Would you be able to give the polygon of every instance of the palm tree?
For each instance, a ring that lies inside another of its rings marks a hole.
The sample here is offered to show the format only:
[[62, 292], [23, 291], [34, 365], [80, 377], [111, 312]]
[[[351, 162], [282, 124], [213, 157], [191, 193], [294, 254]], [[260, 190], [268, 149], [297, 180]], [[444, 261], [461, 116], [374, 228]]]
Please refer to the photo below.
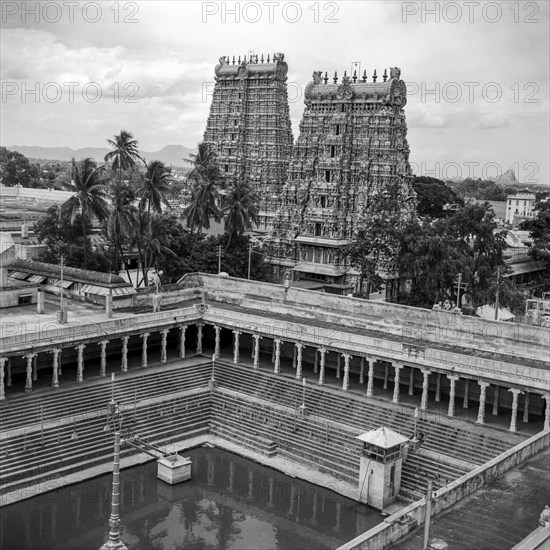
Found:
[[153, 160], [147, 167], [143, 182], [138, 191], [138, 194], [141, 195], [140, 204], [140, 210], [144, 210], [146, 205], [148, 216], [150, 216], [151, 210], [160, 214], [164, 205], [169, 206], [166, 196], [170, 189], [168, 178], [170, 174], [164, 163], [158, 160]]
[[214, 151], [209, 144], [203, 142], [198, 144], [198, 154], [190, 155], [193, 159], [186, 161], [193, 165], [193, 169], [189, 175], [188, 179], [191, 197], [189, 205], [184, 209], [183, 216], [187, 221], [187, 226], [192, 229], [196, 228], [199, 234], [203, 228], [210, 229], [210, 217], [219, 223], [222, 218], [219, 206], [220, 202], [220, 195], [218, 189], [221, 178]]
[[224, 228], [229, 237], [226, 248], [228, 248], [233, 237], [238, 237], [244, 234], [245, 231], [251, 229], [258, 224], [258, 213], [257, 198], [249, 183], [239, 180], [235, 182], [225, 198], [224, 203], [223, 212], [225, 216], [225, 221]]
[[[147, 232], [147, 240], [152, 241], [152, 237], [151, 211], [161, 214], [163, 206], [169, 206], [166, 195], [169, 191], [169, 185], [168, 181], [169, 173], [164, 163], [158, 160], [153, 160], [147, 167], [142, 184], [138, 190], [138, 195], [141, 195], [139, 206], [141, 230]], [[149, 249], [142, 246], [143, 239], [138, 239], [138, 252], [143, 272], [143, 278], [145, 285], [149, 284], [147, 275], [149, 267], [149, 262], [147, 258]]]
[[111, 210], [107, 221], [106, 230], [108, 238], [114, 243], [115, 253], [115, 273], [119, 274], [120, 255], [122, 248], [122, 238], [130, 236], [136, 225], [136, 218], [137, 210], [133, 203], [135, 198], [134, 191], [131, 186], [121, 181], [111, 184]]
[[105, 180], [104, 166], [98, 166], [91, 158], [87, 158], [79, 162], [72, 161], [71, 170], [71, 180], [65, 183], [65, 187], [74, 192], [72, 196], [61, 206], [69, 212], [73, 224], [79, 212], [81, 216], [82, 230], [84, 242], [84, 268], [87, 269], [87, 247], [86, 222], [91, 222], [92, 217], [96, 216], [101, 222], [109, 216], [110, 206], [107, 200], [107, 188], [105, 184]]
[[119, 184], [122, 180], [122, 171], [125, 171], [135, 166], [135, 161], [138, 159], [145, 163], [145, 162], [139, 154], [138, 143], [129, 132], [122, 130], [119, 135], [115, 135], [113, 140], [107, 139], [107, 141], [113, 148], [113, 150], [106, 154], [104, 159], [106, 163], [112, 161], [112, 169], [118, 171], [119, 179]]

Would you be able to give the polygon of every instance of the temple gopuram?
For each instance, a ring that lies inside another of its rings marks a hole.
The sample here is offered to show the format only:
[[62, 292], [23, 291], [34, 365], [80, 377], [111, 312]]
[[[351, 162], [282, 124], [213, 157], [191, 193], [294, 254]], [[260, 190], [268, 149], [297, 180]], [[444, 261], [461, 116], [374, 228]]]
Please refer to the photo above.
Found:
[[[239, 180], [251, 183], [258, 196], [260, 213], [257, 231], [263, 232], [267, 260], [271, 263], [275, 280], [282, 280], [285, 272], [291, 271], [293, 280], [304, 288], [316, 288], [331, 292], [347, 293], [358, 289], [359, 273], [349, 266], [344, 249], [353, 236], [372, 215], [391, 214], [404, 221], [415, 213], [416, 197], [412, 184], [404, 107], [406, 103], [406, 86], [397, 67], [385, 70], [380, 80], [375, 71], [369, 83], [365, 70], [361, 78], [355, 70], [351, 78], [345, 71], [342, 78], [317, 71], [304, 90], [305, 106], [297, 141], [293, 144], [286, 86], [288, 67], [283, 54], [274, 54], [273, 58], [253, 55], [248, 59], [222, 57], [215, 69], [216, 81], [204, 141], [214, 146], [225, 186]], [[384, 288], [370, 298], [394, 300], [398, 289], [398, 275], [392, 268], [392, 258], [387, 258], [380, 273], [385, 281]]]
[[[329, 83], [328, 73], [313, 72], [313, 80], [305, 88], [305, 108], [300, 125], [300, 135], [294, 146], [286, 184], [281, 195], [275, 218], [274, 228], [268, 246], [276, 274], [280, 275], [286, 269], [294, 270], [294, 280], [318, 281], [328, 291], [351, 289], [356, 283], [358, 273], [350, 269], [343, 251], [355, 232], [371, 213], [380, 214], [381, 210], [399, 214], [403, 220], [415, 213], [415, 194], [411, 185], [412, 176], [409, 164], [409, 149], [406, 137], [407, 129], [403, 107], [406, 103], [406, 87], [397, 68], [391, 68], [389, 76], [385, 70], [380, 83], [375, 70], [371, 82], [367, 82], [366, 70], [362, 77], [344, 75], [340, 82], [336, 73]], [[391, 300], [397, 291], [397, 274], [387, 272], [383, 298]]]
[[283, 54], [275, 53], [273, 57], [253, 55], [248, 59], [221, 57], [215, 69], [215, 84], [210, 111], [204, 136], [204, 142], [212, 144], [216, 152], [223, 180], [226, 185], [238, 180], [249, 182], [255, 190], [260, 202], [259, 231], [271, 230], [278, 198], [287, 179], [287, 170], [293, 144], [293, 138], [290, 121], [287, 90], [287, 77], [288, 67]]

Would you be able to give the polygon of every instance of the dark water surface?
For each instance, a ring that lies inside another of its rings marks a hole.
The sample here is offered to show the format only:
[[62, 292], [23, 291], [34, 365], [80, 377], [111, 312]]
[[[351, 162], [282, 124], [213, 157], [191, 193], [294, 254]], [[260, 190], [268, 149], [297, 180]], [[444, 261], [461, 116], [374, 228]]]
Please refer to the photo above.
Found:
[[[292, 478], [228, 452], [217, 449], [200, 448], [182, 454], [193, 458], [192, 480], [171, 486], [156, 478], [156, 462], [123, 470], [121, 474], [121, 538], [130, 550], [248, 549], [315, 550], [334, 548], [381, 522], [382, 518], [378, 512], [323, 488]], [[0, 509], [0, 549], [5, 550], [56, 549], [63, 550], [97, 550], [108, 538], [110, 506], [111, 478], [109, 474], [38, 496]]]

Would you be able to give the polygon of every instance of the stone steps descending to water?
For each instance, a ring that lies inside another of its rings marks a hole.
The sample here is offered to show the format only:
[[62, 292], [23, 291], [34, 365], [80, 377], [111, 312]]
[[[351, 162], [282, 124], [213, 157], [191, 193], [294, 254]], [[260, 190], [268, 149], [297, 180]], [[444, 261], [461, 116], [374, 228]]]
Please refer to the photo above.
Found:
[[[308, 385], [306, 398], [308, 409], [317, 415], [337, 420], [344, 418], [346, 423], [364, 431], [384, 425], [406, 435], [412, 434], [414, 429], [414, 419], [408, 411], [385, 405], [382, 401], [363, 398], [351, 392], [345, 392], [325, 387]], [[504, 434], [502, 439], [475, 433], [463, 427], [440, 423], [425, 415], [423, 419], [418, 419], [418, 428], [426, 437], [424, 446], [436, 452], [460, 459], [464, 459], [475, 464], [480, 464], [496, 456], [525, 438], [516, 434]], [[220, 368], [217, 374], [218, 381], [222, 386], [289, 406], [301, 401], [303, 388], [301, 383], [287, 376], [273, 375], [237, 365], [229, 365], [229, 368]]]
[[[57, 390], [43, 390], [27, 396], [23, 395], [7, 400], [0, 405], [0, 421], [3, 432], [13, 429], [40, 423], [42, 408], [44, 422], [66, 416], [73, 416], [94, 410], [104, 409], [111, 396], [110, 380], [93, 380], [91, 384], [82, 383]], [[133, 404], [134, 400], [138, 401], [170, 394], [178, 391], [207, 385], [209, 379], [211, 362], [203, 361], [196, 365], [177, 368], [167, 363], [164, 370], [140, 369], [139, 374], [131, 372], [118, 374], [114, 390], [115, 401], [125, 405]]]
[[309, 419], [295, 418], [294, 411], [286, 411], [275, 408], [268, 410], [263, 406], [251, 401], [244, 395], [233, 395], [223, 392], [214, 392], [212, 404], [212, 433], [216, 435], [246, 434], [252, 449], [256, 439], [275, 441], [280, 454], [285, 455], [291, 460], [301, 462], [306, 458], [318, 470], [356, 484], [359, 472], [359, 445], [353, 450], [348, 450], [349, 442], [354, 440], [346, 434], [332, 432], [328, 442], [326, 438], [326, 428]]
[[[2, 470], [0, 474], [0, 493], [5, 494], [29, 485], [50, 479], [54, 479], [101, 464], [109, 463], [112, 459], [113, 433], [105, 433], [106, 418], [104, 408], [104, 390], [96, 397], [102, 408], [75, 417], [75, 422], [65, 419], [57, 424], [52, 422], [45, 425], [43, 435], [40, 429], [14, 432], [2, 441], [0, 452], [2, 459]], [[167, 394], [153, 402], [137, 401], [135, 409], [123, 408], [124, 421], [123, 436], [130, 438], [135, 434], [155, 445], [165, 445], [185, 438], [208, 433], [208, 423], [210, 411], [210, 392], [205, 388], [180, 391], [181, 385], [172, 385], [172, 398]], [[146, 374], [148, 389], [141, 394], [148, 398], [154, 396], [155, 379], [166, 384], [165, 371], [159, 371]], [[199, 381], [209, 374], [208, 363], [190, 367], [187, 373], [189, 380]], [[122, 456], [128, 456], [141, 452], [132, 446], [124, 445], [121, 450]], [[56, 394], [59, 401], [70, 400], [70, 393], [64, 396]], [[181, 382], [183, 378], [176, 376], [176, 381]]]

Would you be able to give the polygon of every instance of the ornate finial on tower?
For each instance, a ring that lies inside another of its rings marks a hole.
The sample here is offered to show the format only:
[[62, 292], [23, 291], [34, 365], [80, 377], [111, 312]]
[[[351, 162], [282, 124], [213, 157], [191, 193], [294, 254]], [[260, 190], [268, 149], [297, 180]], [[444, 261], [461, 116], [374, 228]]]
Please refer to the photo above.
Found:
[[387, 69], [385, 69], [384, 72], [383, 77], [383, 81], [386, 82], [388, 77], [387, 73]]
[[243, 63], [246, 63], [246, 54], [243, 59]]
[[267, 63], [270, 63], [270, 54], [268, 54], [267, 57]]
[[262, 54], [261, 57], [261, 63], [264, 63], [264, 54]]
[[233, 56], [232, 61], [233, 66], [235, 63], [235, 56]]
[[364, 73], [362, 77], [362, 81], [365, 82], [367, 81], [367, 75], [366, 70], [365, 68]]
[[336, 70], [333, 78], [333, 82], [336, 84], [338, 80], [337, 72]]
[[324, 79], [324, 84], [327, 84], [328, 80], [328, 74], [326, 71], [325, 74], [323, 81]]
[[352, 78], [354, 83], [356, 83], [357, 79], [357, 72], [358, 71], [354, 70], [353, 76]]
[[344, 75], [343, 78], [346, 78], [347, 76], [347, 71], [344, 71]]
[[239, 54], [238, 60], [238, 64], [241, 64], [241, 57]]
[[378, 76], [377, 78], [377, 73], [375, 68], [373, 75], [373, 82], [376, 83]]

